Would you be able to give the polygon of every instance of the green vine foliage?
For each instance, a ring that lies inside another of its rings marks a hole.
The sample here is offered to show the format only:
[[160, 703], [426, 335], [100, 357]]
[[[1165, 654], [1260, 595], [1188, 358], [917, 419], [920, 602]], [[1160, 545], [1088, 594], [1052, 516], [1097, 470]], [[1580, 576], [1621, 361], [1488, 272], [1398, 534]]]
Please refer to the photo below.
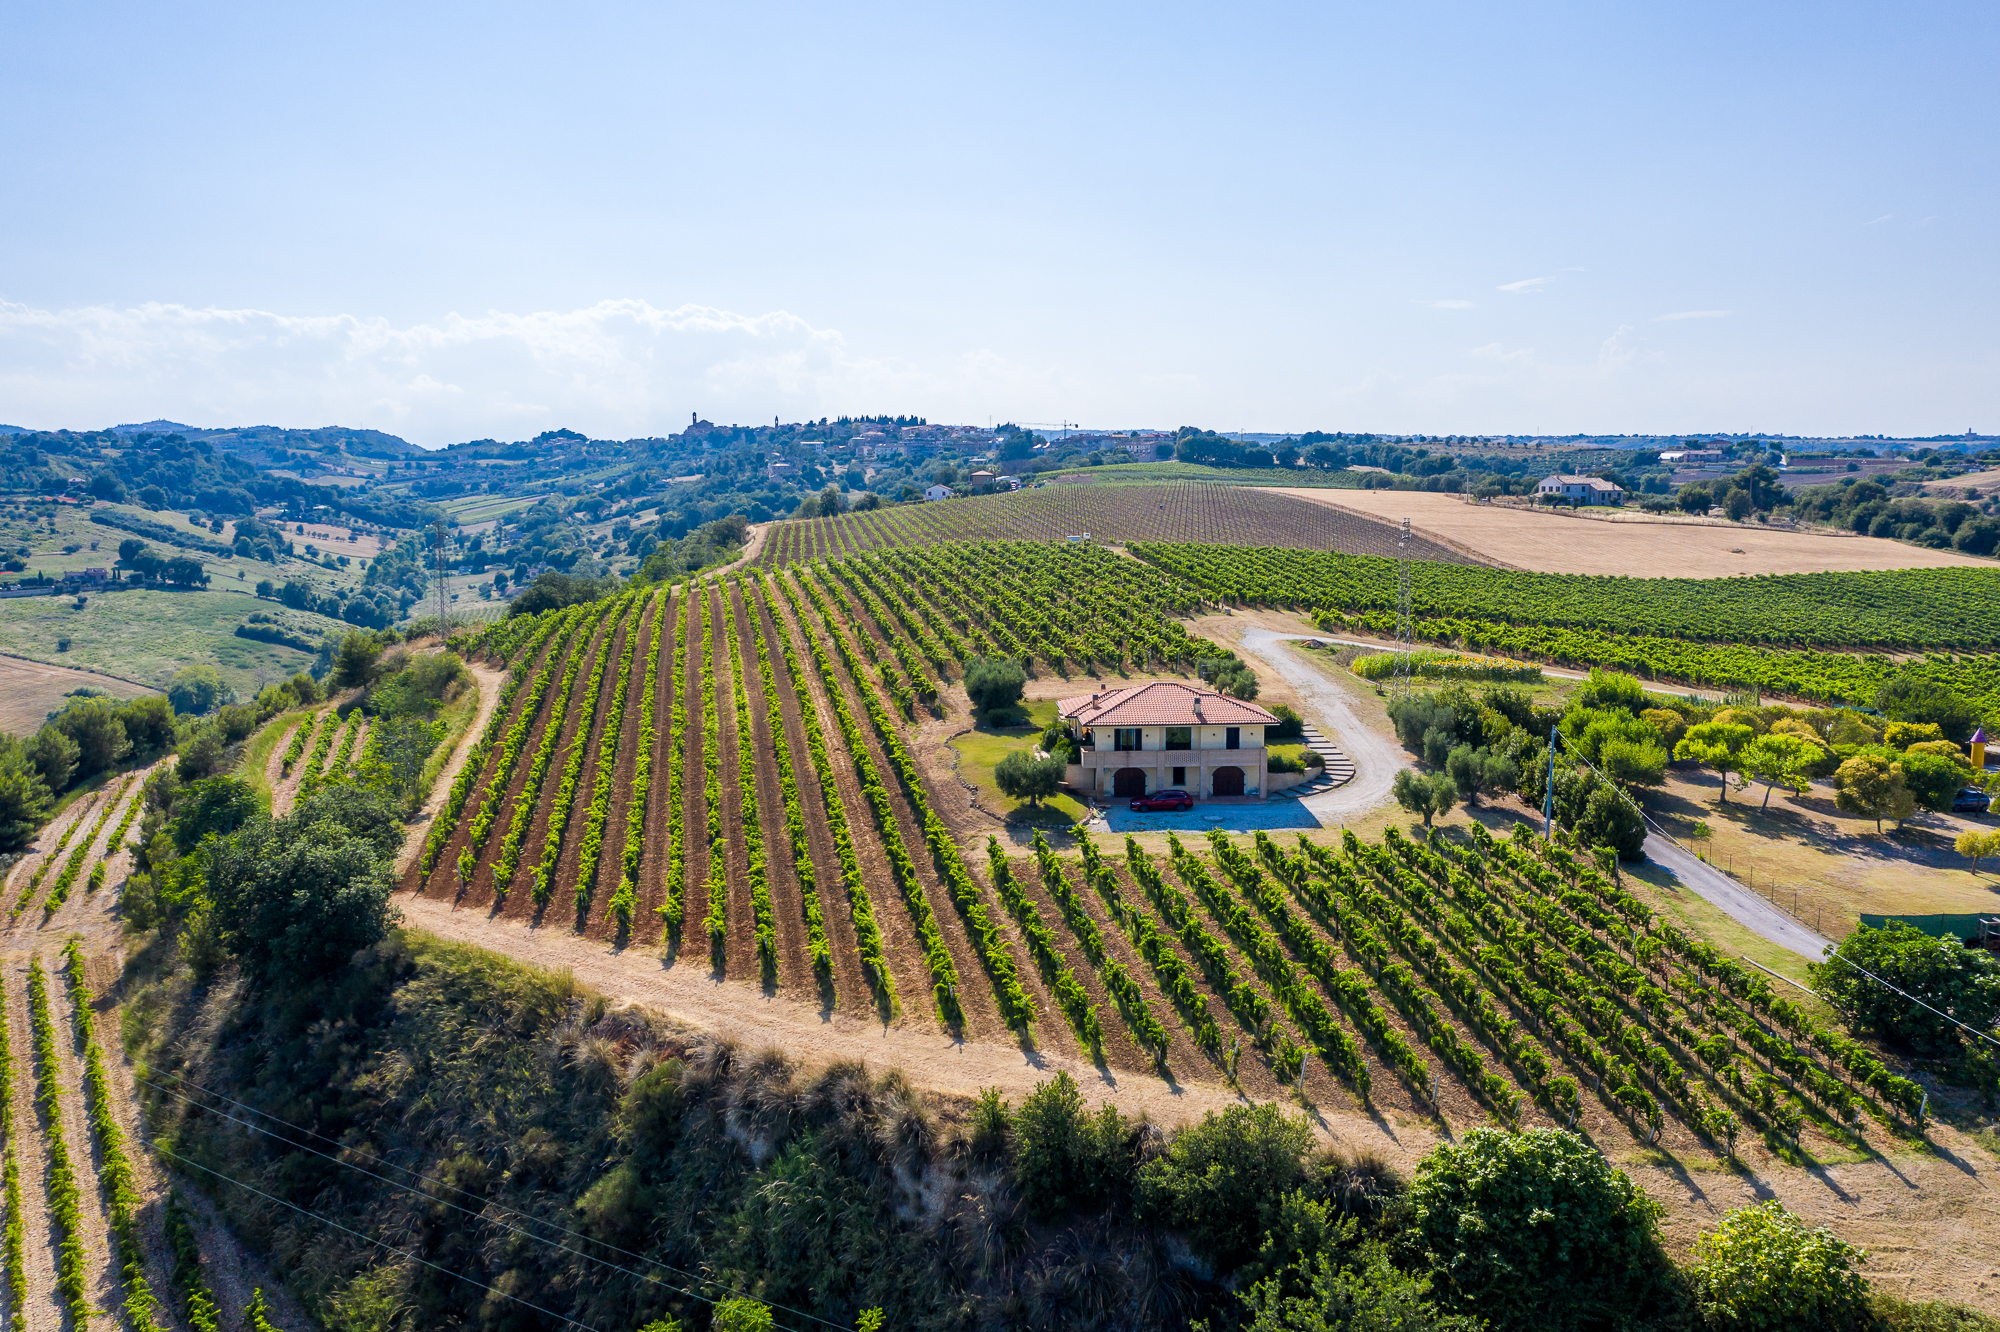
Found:
[[60, 1064], [45, 975], [39, 957], [30, 960], [29, 983], [30, 1017], [36, 1056], [37, 1101], [47, 1121], [48, 1189], [49, 1203], [57, 1234], [56, 1285], [73, 1328], [86, 1328], [92, 1311], [88, 1297], [89, 1265], [84, 1243], [80, 1206], [81, 1194], [77, 1174], [65, 1139], [59, 1095]]
[[103, 1053], [90, 1018], [94, 1000], [85, 977], [80, 941], [72, 936], [65, 949], [67, 985], [85, 1058], [85, 1085], [88, 1092], [87, 1111], [100, 1162], [98, 1178], [106, 1198], [110, 1227], [125, 1291], [124, 1310], [128, 1326], [136, 1332], [161, 1332], [155, 1300], [144, 1274], [144, 1251], [139, 1230], [139, 1215], [144, 1203], [126, 1147], [125, 1134], [116, 1119]]

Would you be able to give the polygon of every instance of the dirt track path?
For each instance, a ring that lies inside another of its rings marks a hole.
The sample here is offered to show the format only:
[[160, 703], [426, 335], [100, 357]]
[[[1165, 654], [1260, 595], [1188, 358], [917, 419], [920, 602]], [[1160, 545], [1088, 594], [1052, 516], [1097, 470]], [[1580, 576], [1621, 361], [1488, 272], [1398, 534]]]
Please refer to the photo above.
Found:
[[[811, 1064], [859, 1058], [879, 1071], [897, 1067], [923, 1085], [969, 1097], [985, 1086], [999, 1086], [1014, 1102], [1065, 1067], [1092, 1098], [1113, 1099], [1130, 1114], [1144, 1113], [1161, 1124], [1177, 1124], [1239, 1101], [1225, 1086], [1185, 1082], [1174, 1089], [1153, 1075], [1103, 1070], [1048, 1049], [1022, 1051], [1004, 1032], [995, 1041], [955, 1041], [928, 1021], [886, 1027], [863, 1014], [840, 1010], [825, 1014], [808, 987], [791, 987], [767, 997], [754, 980], [715, 981], [704, 967], [666, 966], [656, 953], [635, 948], [620, 950], [566, 933], [527, 930], [521, 921], [488, 919], [484, 910], [456, 910], [448, 903], [398, 894], [409, 925], [438, 937], [488, 948], [541, 967], [571, 970], [581, 983], [615, 999], [658, 1009], [700, 1029], [733, 1035], [751, 1049], [778, 1048]], [[1376, 1130], [1364, 1120], [1357, 1120], [1350, 1141]]]
[[0, 974], [4, 974], [6, 1017], [13, 1064], [12, 1085], [14, 1144], [22, 1197], [23, 1245], [29, 1297], [26, 1315], [16, 1326], [56, 1328], [62, 1325], [62, 1307], [55, 1286], [55, 1245], [47, 1197], [48, 1160], [45, 1131], [36, 1098], [34, 1049], [27, 984], [28, 966], [25, 954], [10, 958]]
[[1304, 798], [1302, 805], [1323, 821], [1329, 816], [1364, 813], [1389, 800], [1395, 773], [1409, 764], [1396, 746], [1360, 719], [1344, 691], [1325, 675], [1293, 655], [1284, 645], [1289, 640], [1305, 637], [1246, 626], [1238, 640], [1242, 650], [1267, 664], [1296, 690], [1315, 722], [1354, 762], [1356, 778], [1335, 790]]
[[406, 871], [420, 855], [431, 824], [443, 807], [453, 783], [465, 765], [472, 749], [489, 723], [505, 684], [505, 673], [485, 663], [468, 661], [466, 665], [474, 677], [480, 694], [475, 714], [452, 755], [440, 772], [428, 797], [411, 823], [397, 861], [398, 875]]

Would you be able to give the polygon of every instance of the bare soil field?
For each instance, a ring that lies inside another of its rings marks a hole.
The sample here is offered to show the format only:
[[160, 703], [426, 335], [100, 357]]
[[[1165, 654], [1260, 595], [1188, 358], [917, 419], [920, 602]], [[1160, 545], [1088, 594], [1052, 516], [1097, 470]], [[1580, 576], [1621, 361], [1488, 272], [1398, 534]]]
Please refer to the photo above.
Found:
[[37, 662], [0, 654], [0, 731], [25, 737], [40, 728], [50, 712], [60, 709], [70, 691], [87, 686], [122, 700], [159, 692], [150, 688], [98, 673]]
[[1407, 516], [1415, 529], [1476, 551], [1491, 560], [1537, 572], [1662, 577], [1724, 577], [1740, 575], [1943, 567], [1992, 567], [1992, 561], [1878, 538], [1771, 529], [1752, 524], [1679, 523], [1624, 513], [1612, 519], [1578, 516], [1564, 510], [1542, 510], [1471, 504], [1455, 495], [1416, 492], [1286, 488], [1283, 494], [1395, 523]]

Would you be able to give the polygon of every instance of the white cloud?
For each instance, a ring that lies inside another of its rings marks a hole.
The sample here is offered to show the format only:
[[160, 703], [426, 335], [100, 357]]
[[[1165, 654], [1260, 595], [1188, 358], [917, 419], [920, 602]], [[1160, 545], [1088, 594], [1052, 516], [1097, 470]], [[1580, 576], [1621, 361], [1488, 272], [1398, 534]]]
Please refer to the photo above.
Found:
[[1469, 354], [1477, 359], [1505, 362], [1525, 363], [1531, 360], [1534, 354], [1532, 348], [1520, 348], [1506, 351], [1498, 341], [1472, 349]]
[[1697, 319], [1721, 318], [1730, 316], [1733, 312], [1728, 310], [1693, 310], [1668, 313], [1655, 317], [1654, 322], [1664, 322]]
[[775, 412], [796, 419], [929, 395], [941, 386], [992, 390], [999, 399], [1046, 384], [985, 352], [925, 368], [854, 355], [838, 330], [820, 329], [785, 311], [750, 316], [691, 304], [664, 311], [640, 300], [613, 300], [575, 311], [460, 315], [405, 326], [354, 315], [305, 316], [160, 304], [51, 311], [0, 301], [0, 400], [9, 424], [90, 427], [165, 417], [200, 425], [348, 425], [380, 428], [429, 445], [483, 436], [518, 439], [561, 424], [601, 437], [663, 434], [680, 428], [693, 410], [715, 420], [760, 420]]
[[1863, 224], [1865, 226], [1873, 226], [1893, 219], [1897, 215], [1893, 214], [1886, 214], [1871, 220]]
[[1458, 299], [1436, 299], [1416, 302], [1429, 308], [1454, 310], [1474, 308], [1474, 303], [1468, 300]]
[[1549, 276], [1540, 276], [1500, 285], [1497, 290], [1514, 294], [1536, 294], [1541, 292], [1553, 278]]

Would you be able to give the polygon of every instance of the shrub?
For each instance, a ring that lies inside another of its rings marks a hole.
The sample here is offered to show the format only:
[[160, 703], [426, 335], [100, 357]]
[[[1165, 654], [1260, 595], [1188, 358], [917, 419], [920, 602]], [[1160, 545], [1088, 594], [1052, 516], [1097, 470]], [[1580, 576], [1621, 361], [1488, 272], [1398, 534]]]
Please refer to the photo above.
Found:
[[378, 834], [373, 836], [360, 799], [349, 809], [320, 802], [346, 796], [366, 797], [354, 787], [336, 787], [302, 804], [291, 816], [276, 822], [258, 819], [227, 839], [212, 844], [207, 856], [208, 888], [213, 900], [214, 923], [222, 942], [243, 961], [247, 969], [272, 982], [302, 979], [341, 967], [353, 953], [378, 941], [387, 930], [392, 873]]
[[1130, 1181], [1133, 1163], [1123, 1122], [1108, 1101], [1094, 1118], [1086, 1114], [1078, 1085], [1066, 1071], [1058, 1071], [1054, 1079], [1037, 1085], [1013, 1119], [1015, 1143], [1014, 1179], [1023, 1201], [1037, 1217], [1051, 1218], [1112, 1200]]
[[1380, 1243], [1370, 1243], [1338, 1264], [1324, 1251], [1302, 1262], [1286, 1273], [1258, 1283], [1243, 1297], [1251, 1319], [1248, 1332], [1479, 1332], [1478, 1319], [1440, 1312], [1430, 1300], [1431, 1281], [1400, 1272]]
[[1439, 1302], [1484, 1319], [1495, 1329], [1565, 1329], [1643, 1324], [1673, 1302], [1669, 1266], [1660, 1248], [1656, 1224], [1662, 1208], [1581, 1138], [1563, 1130], [1535, 1129], [1518, 1135], [1476, 1127], [1460, 1143], [1440, 1145], [1420, 1162], [1410, 1192], [1412, 1236], [1433, 1276]]
[[1711, 1327], [1756, 1332], [1804, 1327], [1840, 1332], [1866, 1325], [1868, 1286], [1854, 1266], [1867, 1255], [1823, 1229], [1809, 1231], [1774, 1199], [1733, 1213], [1695, 1242], [1689, 1274], [1702, 1312]]
[[227, 836], [258, 815], [260, 804], [257, 792], [246, 782], [232, 776], [219, 776], [193, 782], [184, 788], [175, 803], [170, 832], [179, 851], [184, 854], [198, 846], [204, 837], [211, 834]]
[[[1832, 959], [1808, 966], [1815, 991], [1855, 1027], [1876, 1032], [1902, 1048], [1927, 1057], [1951, 1057], [1961, 1049], [1959, 1031], [1942, 1014], [1984, 1032], [2000, 1017], [2000, 961], [1983, 950], [1964, 948], [1957, 938], [1933, 938], [1905, 922], [1893, 921], [1878, 929], [1860, 926], [1843, 941]], [[1861, 971], [1870, 973], [1913, 997], [1909, 998], [1868, 979]]]
[[1234, 1106], [1220, 1115], [1209, 1113], [1202, 1122], [1177, 1133], [1164, 1156], [1148, 1162], [1138, 1175], [1136, 1192], [1140, 1216], [1184, 1234], [1196, 1251], [1219, 1272], [1231, 1270], [1255, 1255], [1263, 1235], [1270, 1230], [1284, 1197], [1304, 1179], [1304, 1156], [1312, 1145], [1312, 1133], [1304, 1118], [1294, 1119], [1269, 1102], [1254, 1107]]
[[194, 664], [177, 671], [169, 682], [166, 693], [173, 710], [179, 714], [206, 714], [219, 706], [233, 701], [234, 694], [223, 682], [215, 667], [207, 664]]
[[965, 670], [964, 685], [974, 706], [985, 713], [1019, 703], [1025, 689], [1027, 674], [1019, 662], [1009, 658], [983, 658], [974, 658]]

